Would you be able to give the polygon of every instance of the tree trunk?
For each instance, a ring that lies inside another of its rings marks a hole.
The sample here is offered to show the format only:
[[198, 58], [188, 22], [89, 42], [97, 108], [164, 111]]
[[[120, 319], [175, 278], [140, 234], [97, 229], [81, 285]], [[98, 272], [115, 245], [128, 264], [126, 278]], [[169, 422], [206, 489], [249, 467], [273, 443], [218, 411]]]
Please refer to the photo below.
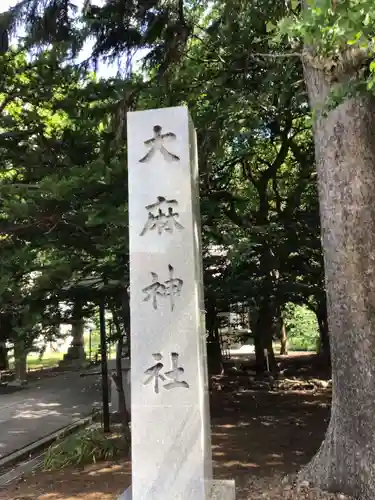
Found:
[[27, 380], [27, 354], [25, 348], [25, 341], [21, 339], [14, 343], [14, 351], [15, 373], [15, 382], [20, 384], [24, 384]]
[[286, 355], [288, 354], [287, 345], [287, 333], [285, 323], [282, 317], [281, 319], [280, 339], [280, 355]]
[[223, 373], [223, 363], [222, 356], [221, 347], [219, 339], [218, 331], [214, 331], [212, 336], [211, 334], [207, 341], [207, 355], [208, 371], [209, 375], [217, 375]]
[[[256, 363], [256, 371], [257, 375], [261, 375], [268, 371], [275, 375], [278, 371], [278, 369], [273, 349], [272, 340], [274, 315], [269, 301], [266, 297], [262, 302], [261, 306], [259, 310], [255, 332], [254, 340]], [[268, 365], [267, 362], [267, 356], [268, 358]]]
[[0, 371], [3, 370], [8, 370], [9, 368], [8, 355], [6, 346], [5, 342], [0, 342]]
[[9, 370], [9, 364], [8, 351], [6, 345], [7, 340], [11, 339], [12, 327], [12, 323], [10, 314], [2, 313], [4, 314], [0, 314], [0, 370]]
[[208, 372], [210, 375], [223, 374], [223, 362], [220, 341], [218, 323], [217, 310], [215, 306], [211, 301], [207, 300], [206, 313], [206, 327], [208, 332], [207, 345], [207, 354]]
[[130, 323], [130, 304], [129, 300], [130, 300], [129, 294], [127, 290], [124, 290], [121, 295], [121, 313], [124, 330], [125, 335], [124, 346], [126, 349], [127, 354], [130, 360], [131, 352], [131, 346]]
[[[318, 453], [300, 474], [300, 479], [306, 479], [325, 490], [338, 491], [365, 500], [375, 500], [375, 399], [375, 287], [375, 143], [374, 139], [375, 123], [375, 99], [368, 96], [357, 96], [347, 99], [327, 114], [319, 112], [334, 84], [308, 53], [304, 57], [304, 71], [310, 102], [315, 114], [314, 137], [317, 166], [327, 298], [328, 321], [330, 336], [333, 391], [331, 417], [325, 439]], [[343, 81], [354, 74], [354, 68], [345, 67], [345, 74], [338, 75], [339, 80]]]
[[122, 360], [123, 342], [123, 336], [121, 336], [117, 342], [116, 357], [116, 373], [112, 377], [115, 383], [118, 395], [118, 406], [121, 419], [123, 434], [124, 438], [130, 441], [130, 427], [129, 429], [130, 416], [127, 410], [123, 382]]

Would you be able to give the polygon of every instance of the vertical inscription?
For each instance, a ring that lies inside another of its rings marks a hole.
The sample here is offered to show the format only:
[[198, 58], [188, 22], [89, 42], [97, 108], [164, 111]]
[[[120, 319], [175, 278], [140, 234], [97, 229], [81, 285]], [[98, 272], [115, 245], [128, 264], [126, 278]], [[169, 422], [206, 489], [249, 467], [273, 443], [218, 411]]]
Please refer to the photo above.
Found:
[[175, 306], [175, 297], [180, 296], [183, 284], [183, 280], [179, 278], [174, 278], [174, 270], [173, 266], [169, 265], [168, 267], [169, 273], [169, 279], [162, 283], [159, 279], [158, 273], [151, 272], [152, 282], [141, 290], [147, 296], [142, 300], [147, 301], [152, 301], [153, 308], [156, 310], [158, 309], [158, 298], [164, 298], [169, 297], [171, 306], [171, 310], [173, 311]]

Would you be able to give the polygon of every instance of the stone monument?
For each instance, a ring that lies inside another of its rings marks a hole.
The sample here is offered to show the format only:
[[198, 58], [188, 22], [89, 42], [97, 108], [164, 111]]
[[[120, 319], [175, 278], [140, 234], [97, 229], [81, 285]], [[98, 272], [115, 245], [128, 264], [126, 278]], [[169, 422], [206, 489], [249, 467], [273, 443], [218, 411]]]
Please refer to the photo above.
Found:
[[199, 210], [198, 171], [195, 131], [186, 106], [128, 113], [128, 148], [130, 264], [131, 353], [132, 486], [119, 498], [137, 500], [182, 500], [235, 499], [234, 481], [212, 481], [211, 441], [208, 387]]
[[82, 305], [79, 301], [75, 301], [73, 309], [71, 323], [71, 332], [72, 340], [67, 352], [64, 355], [63, 359], [59, 362], [59, 366], [63, 368], [68, 367], [72, 367], [79, 368], [85, 364], [86, 358], [84, 347], [84, 331], [85, 321], [82, 315]]

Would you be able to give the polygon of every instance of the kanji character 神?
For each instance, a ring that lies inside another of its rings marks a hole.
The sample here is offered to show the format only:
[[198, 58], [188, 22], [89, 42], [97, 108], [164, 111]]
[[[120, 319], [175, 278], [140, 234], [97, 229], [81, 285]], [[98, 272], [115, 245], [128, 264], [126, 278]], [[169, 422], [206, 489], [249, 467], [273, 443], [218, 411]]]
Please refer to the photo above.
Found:
[[162, 283], [159, 280], [158, 274], [151, 272], [152, 279], [152, 283], [141, 290], [146, 294], [144, 301], [148, 301], [152, 299], [153, 307], [156, 311], [158, 304], [157, 297], [165, 297], [169, 296], [171, 304], [171, 310], [173, 310], [175, 305], [175, 297], [180, 295], [183, 284], [183, 280], [178, 278], [174, 278], [174, 270], [173, 266], [169, 265], [168, 267], [169, 271], [169, 279]]

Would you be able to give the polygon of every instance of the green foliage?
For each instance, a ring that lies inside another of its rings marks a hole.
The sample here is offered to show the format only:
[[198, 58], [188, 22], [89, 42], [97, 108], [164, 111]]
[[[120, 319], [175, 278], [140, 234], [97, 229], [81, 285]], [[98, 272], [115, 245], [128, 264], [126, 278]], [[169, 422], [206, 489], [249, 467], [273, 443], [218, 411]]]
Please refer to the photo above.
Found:
[[366, 65], [368, 70], [363, 77], [363, 81], [369, 90], [373, 88], [375, 81], [375, 11], [371, 0], [310, 0], [301, 14], [290, 13], [279, 22], [279, 32], [276, 37], [277, 42], [284, 36], [288, 37], [291, 43], [298, 43], [302, 40], [307, 46], [314, 47], [317, 55], [330, 58], [330, 60], [339, 63], [345, 59], [354, 61], [355, 65]]
[[297, 305], [290, 303], [288, 303], [285, 308], [284, 318], [287, 332], [289, 350], [308, 350], [315, 351], [317, 346], [317, 341], [319, 337], [319, 329], [315, 313], [305, 306]]
[[65, 438], [62, 439], [48, 449], [45, 455], [43, 463], [43, 470], [57, 470], [69, 467], [79, 466], [106, 460], [113, 460], [125, 456], [129, 449], [129, 445], [121, 434], [105, 434], [102, 429], [95, 427], [82, 430]]
[[[217, 325], [217, 313], [229, 310], [232, 303], [248, 304], [266, 317], [276, 317], [278, 309], [289, 301], [317, 300], [324, 289], [311, 120], [303, 79], [302, 65], [298, 58], [280, 57], [280, 53], [295, 51], [295, 44], [284, 37], [272, 45], [269, 33], [288, 12], [286, 3], [264, 0], [254, 3], [235, 0], [228, 2], [162, 2], [110, 0], [100, 7], [87, 4], [84, 11], [67, 8], [68, 0], [24, 0], [3, 19], [11, 29], [17, 19], [25, 23], [26, 47], [40, 45], [32, 58], [10, 51], [0, 58], [4, 78], [0, 84], [0, 104], [5, 112], [0, 117], [1, 189], [0, 228], [5, 237], [0, 246], [5, 270], [0, 281], [0, 301], [12, 309], [9, 338], [15, 331], [15, 321], [28, 304], [38, 314], [35, 318], [42, 326], [57, 324], [70, 315], [58, 306], [62, 300], [70, 305], [79, 297], [85, 305], [85, 313], [91, 313], [104, 284], [117, 281], [126, 287], [128, 282], [127, 181], [125, 115], [127, 111], [188, 104], [198, 133], [201, 201], [208, 329], [213, 332]], [[88, 62], [95, 62], [102, 56], [112, 59], [123, 58], [125, 78], [98, 80], [87, 70], [87, 65], [76, 64], [69, 57], [90, 34], [94, 37], [94, 52]], [[123, 291], [112, 289], [108, 303], [124, 325], [127, 320]], [[21, 281], [31, 270], [36, 273], [32, 289], [20, 295], [11, 277], [16, 273]], [[148, 50], [141, 73], [128, 61], [138, 48]], [[78, 285], [99, 278], [100, 286]]]
[[[89, 72], [61, 63], [53, 52], [41, 52], [30, 64], [25, 54], [8, 51], [0, 60], [3, 78], [0, 87], [0, 105], [3, 112], [0, 118], [0, 148], [2, 159], [0, 174], [0, 230], [3, 236], [0, 241], [2, 276], [0, 283], [0, 313], [3, 326], [0, 334], [3, 341], [26, 337], [26, 348], [41, 332], [51, 339], [59, 332], [55, 326], [69, 318], [70, 310], [61, 311], [59, 301], [74, 302], [77, 292], [66, 285], [96, 275], [104, 282], [119, 274], [126, 277], [127, 238], [126, 233], [126, 171], [123, 167], [123, 152], [112, 143], [114, 136], [112, 128], [113, 107], [123, 89], [123, 82], [102, 83], [94, 80]], [[79, 293], [85, 296], [85, 304], [96, 300], [98, 292], [89, 287], [82, 287]], [[21, 130], [26, 139], [19, 138]]]

